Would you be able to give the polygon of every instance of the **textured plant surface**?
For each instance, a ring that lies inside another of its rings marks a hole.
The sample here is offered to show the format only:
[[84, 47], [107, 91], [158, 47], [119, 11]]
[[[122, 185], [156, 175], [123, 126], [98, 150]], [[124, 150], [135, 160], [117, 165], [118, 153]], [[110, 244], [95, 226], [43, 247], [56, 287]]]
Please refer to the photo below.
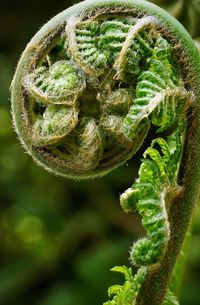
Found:
[[[198, 190], [199, 177], [194, 181], [193, 167], [198, 165], [199, 159], [191, 148], [189, 154], [188, 143], [196, 146], [198, 139], [198, 132], [194, 133], [193, 113], [190, 109], [195, 109], [200, 82], [196, 74], [199, 70], [199, 55], [189, 36], [179, 24], [163, 11], [142, 1], [124, 2], [101, 1], [97, 4], [88, 1], [60, 15], [40, 31], [28, 46], [21, 59], [13, 82], [12, 95], [12, 112], [16, 129], [24, 146], [37, 162], [49, 170], [59, 175], [76, 178], [86, 178], [103, 175], [124, 162], [136, 153], [143, 143], [144, 152], [137, 179], [129, 189], [120, 196], [121, 205], [125, 212], [138, 212], [148, 235], [134, 244], [130, 252], [130, 262], [140, 268], [134, 276], [130, 267], [116, 267], [112, 270], [125, 274], [125, 285], [114, 285], [109, 290], [110, 300], [104, 304], [113, 305], [149, 304], [157, 305], [162, 303], [166, 305], [178, 304], [172, 288], [168, 289], [169, 281], [187, 230]], [[154, 134], [154, 140], [149, 143], [147, 135], [150, 129]], [[176, 224], [174, 218], [179, 217]], [[196, 116], [198, 121], [198, 110]]]

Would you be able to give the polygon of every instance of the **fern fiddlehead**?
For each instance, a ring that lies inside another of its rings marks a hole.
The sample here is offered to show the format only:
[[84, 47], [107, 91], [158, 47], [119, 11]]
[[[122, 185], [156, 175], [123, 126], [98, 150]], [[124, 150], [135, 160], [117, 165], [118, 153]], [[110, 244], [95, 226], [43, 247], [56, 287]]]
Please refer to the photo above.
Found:
[[[139, 176], [133, 184], [120, 198], [123, 209], [127, 212], [138, 211], [142, 218], [142, 222], [148, 235], [134, 244], [131, 250], [131, 262], [139, 267], [137, 274], [133, 276], [130, 268], [119, 267], [112, 269], [125, 275], [125, 285], [115, 285], [109, 289], [110, 300], [107, 305], [144, 305], [177, 304], [172, 292], [167, 287], [189, 223], [197, 194], [199, 177], [195, 181], [193, 171], [200, 162], [198, 154], [193, 153], [200, 137], [200, 132], [193, 130], [200, 117], [198, 107], [194, 118], [191, 112], [187, 116], [187, 109], [197, 106], [200, 87], [200, 80], [198, 76], [200, 69], [198, 52], [186, 31], [169, 15], [155, 6], [145, 1], [130, 0], [116, 1], [106, 0], [102, 1], [86, 1], [63, 12], [52, 20], [40, 30], [26, 48], [19, 63], [12, 85], [12, 111], [15, 128], [25, 148], [37, 163], [56, 174], [77, 179], [88, 178], [103, 175], [132, 157], [144, 142], [151, 127], [155, 128], [155, 141], [145, 150], [139, 172]], [[180, 227], [174, 220], [178, 215]], [[151, 286], [151, 297], [147, 292]]]

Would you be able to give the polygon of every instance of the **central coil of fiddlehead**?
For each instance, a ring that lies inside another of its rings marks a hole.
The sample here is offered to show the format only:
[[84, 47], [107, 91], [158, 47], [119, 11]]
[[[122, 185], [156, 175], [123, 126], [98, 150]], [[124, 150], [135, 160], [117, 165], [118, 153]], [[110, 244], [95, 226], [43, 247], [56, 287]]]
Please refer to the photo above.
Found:
[[[40, 156], [40, 160], [45, 166], [59, 174], [80, 177], [94, 176], [103, 174], [120, 164], [133, 155], [142, 144], [148, 132], [150, 124], [157, 126], [160, 132], [165, 130], [175, 123], [177, 116], [177, 109], [183, 106], [187, 96], [171, 45], [159, 32], [156, 20], [150, 16], [145, 16], [138, 18], [132, 15], [111, 13], [106, 15], [97, 11], [90, 19], [84, 15], [70, 17], [67, 22], [65, 28], [50, 41], [43, 43], [43, 50], [34, 53], [23, 80], [24, 108], [23, 118], [26, 125], [28, 144], [35, 153]], [[58, 169], [62, 166], [62, 171]]]
[[49, 27], [47, 33], [43, 31], [26, 50], [13, 83], [13, 114], [15, 126], [23, 144], [36, 161], [47, 169], [59, 175], [75, 178], [87, 178], [102, 175], [128, 160], [141, 146], [152, 125], [156, 131], [155, 139], [149, 148], [145, 151], [138, 178], [131, 188], [121, 195], [121, 205], [126, 212], [138, 211], [142, 217], [142, 221], [147, 233], [147, 238], [141, 239], [133, 245], [131, 252], [131, 262], [142, 267], [134, 278], [129, 268], [119, 267], [113, 270], [124, 273], [126, 281], [124, 286], [112, 286], [108, 293], [114, 296], [112, 301], [108, 301], [108, 305], [130, 305], [137, 294], [146, 272], [145, 266], [156, 264], [164, 255], [170, 236], [170, 227], [167, 214], [167, 206], [170, 190], [178, 185], [179, 171], [186, 130], [186, 108], [193, 102], [194, 96], [187, 78], [187, 68], [183, 69], [180, 64], [185, 59], [182, 47], [171, 33], [156, 17], [140, 11], [118, 5], [104, 10], [103, 6], [72, 14], [53, 29]]

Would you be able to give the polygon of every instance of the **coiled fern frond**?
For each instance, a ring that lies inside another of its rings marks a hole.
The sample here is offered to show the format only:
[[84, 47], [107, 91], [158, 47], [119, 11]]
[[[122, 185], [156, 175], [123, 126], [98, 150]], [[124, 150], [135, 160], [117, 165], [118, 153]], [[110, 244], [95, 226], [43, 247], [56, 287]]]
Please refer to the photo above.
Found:
[[149, 117], [154, 126], [159, 127], [158, 132], [162, 132], [171, 126], [175, 121], [179, 112], [180, 108], [184, 106], [188, 96], [188, 93], [185, 89], [179, 77], [178, 71], [175, 71], [173, 64], [173, 59], [172, 50], [170, 50], [170, 46], [164, 38], [159, 37], [155, 43], [154, 48], [152, 51], [152, 55], [148, 58], [146, 70], [139, 75], [136, 90], [136, 98], [133, 104], [130, 108], [129, 112], [124, 120], [124, 125], [125, 133], [132, 137], [138, 132], [139, 124], [145, 124], [147, 129], [150, 125]]
[[[12, 85], [12, 110], [14, 125], [24, 147], [37, 163], [55, 174], [76, 179], [92, 178], [104, 175], [129, 159], [140, 149], [144, 151], [137, 179], [129, 189], [121, 195], [120, 201], [125, 212], [138, 212], [141, 216], [147, 236], [134, 243], [131, 251], [130, 262], [140, 268], [134, 276], [130, 267], [116, 267], [112, 270], [125, 274], [124, 285], [112, 286], [109, 290], [110, 300], [105, 305], [162, 305], [177, 305], [177, 300], [167, 287], [191, 217], [200, 181], [200, 172], [195, 178], [196, 166], [200, 166], [200, 158], [196, 150], [200, 141], [200, 132], [195, 132], [200, 122], [200, 110], [196, 107], [200, 90], [200, 61], [199, 54], [191, 38], [181, 25], [161, 9], [145, 1], [135, 0], [88, 0], [65, 11], [53, 19], [39, 31], [26, 48], [19, 63]], [[154, 140], [149, 144], [149, 132]]]

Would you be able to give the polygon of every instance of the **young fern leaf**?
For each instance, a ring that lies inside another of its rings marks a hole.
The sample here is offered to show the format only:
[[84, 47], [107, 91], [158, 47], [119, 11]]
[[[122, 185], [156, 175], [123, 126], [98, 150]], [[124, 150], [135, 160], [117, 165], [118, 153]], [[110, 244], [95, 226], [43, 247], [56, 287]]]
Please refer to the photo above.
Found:
[[179, 109], [184, 106], [188, 95], [188, 93], [179, 79], [178, 72], [174, 71], [174, 67], [172, 62], [172, 54], [169, 43], [160, 36], [155, 43], [153, 48], [151, 57], [148, 58], [147, 64], [148, 66], [146, 70], [139, 75], [138, 79], [138, 83], [136, 87], [136, 98], [127, 115], [124, 120], [124, 130], [127, 135], [132, 138], [138, 131], [138, 127], [140, 130], [140, 126], [146, 124], [146, 129], [150, 124], [149, 118], [151, 114], [151, 121], [154, 125], [159, 127], [158, 132], [161, 132], [172, 126], [175, 120]]
[[[131, 262], [140, 268], [135, 276], [129, 267], [116, 267], [112, 270], [125, 274], [125, 284], [113, 286], [109, 289], [109, 295], [112, 299], [105, 305], [162, 305], [177, 305], [177, 301], [167, 287], [188, 227], [199, 189], [200, 179], [200, 158], [199, 154], [200, 132], [198, 128], [200, 121], [200, 111], [198, 106], [200, 93], [200, 60], [198, 51], [189, 35], [178, 22], [165, 12], [147, 1], [139, 0], [87, 0], [72, 7], [55, 17], [39, 31], [26, 48], [18, 65], [12, 84], [12, 113], [15, 128], [24, 147], [37, 163], [54, 174], [75, 179], [85, 179], [104, 175], [129, 159], [143, 146], [145, 151], [139, 170], [139, 175], [134, 184], [120, 198], [124, 212], [138, 212], [141, 216], [147, 236], [135, 243], [131, 250]], [[153, 140], [150, 147], [146, 147], [146, 139], [151, 126], [153, 131]]]
[[[126, 282], [122, 285], [115, 285], [111, 286], [108, 290], [108, 294], [110, 298], [113, 298], [102, 305], [130, 305], [134, 304], [134, 301], [138, 293], [147, 273], [147, 269], [144, 267], [139, 269], [137, 273], [134, 276], [131, 268], [127, 268], [126, 266], [117, 266], [113, 268], [112, 267], [111, 271], [118, 272], [124, 275], [125, 281]], [[179, 304], [176, 298], [170, 290], [168, 290], [165, 297], [164, 301], [162, 305], [179, 305]]]
[[[174, 182], [169, 178], [171, 177], [175, 178], [175, 172], [172, 173], [172, 168], [174, 172], [174, 158], [173, 158], [167, 143], [163, 138], [158, 138], [153, 141], [151, 147], [146, 150], [144, 154], [144, 159], [139, 170], [139, 177], [130, 189], [122, 195], [120, 199], [122, 207], [126, 212], [138, 211], [142, 217], [142, 222], [147, 232], [147, 239], [145, 238], [135, 243], [131, 251], [131, 259], [133, 263], [139, 266], [144, 266], [156, 263], [162, 258], [166, 250], [170, 235], [170, 228], [168, 220], [166, 204], [165, 202], [168, 189]], [[154, 147], [155, 145], [159, 146], [161, 153]], [[174, 153], [181, 155], [176, 149]]]
[[40, 101], [42, 101], [46, 104], [50, 103], [53, 104], [60, 104], [73, 105], [74, 102], [82, 92], [85, 86], [85, 81], [80, 69], [71, 62], [65, 60], [61, 60], [56, 62], [47, 69], [46, 67], [41, 67], [36, 69], [34, 73], [30, 74], [25, 78], [24, 85], [28, 92], [32, 93], [33, 97], [34, 97]]
[[140, 68], [141, 61], [150, 55], [152, 51], [151, 47], [153, 43], [152, 40], [153, 34], [148, 28], [153, 22], [152, 17], [148, 16], [135, 21], [137, 23], [130, 28], [120, 52], [114, 64], [114, 67], [116, 71], [116, 77], [123, 80], [127, 79], [127, 73], [133, 77], [139, 74], [141, 69]]
[[106, 302], [102, 305], [131, 305], [135, 296], [136, 296], [142, 282], [144, 278], [146, 273], [145, 269], [140, 269], [137, 274], [133, 276], [132, 271], [132, 269], [125, 266], [117, 266], [113, 268], [112, 267], [111, 271], [118, 272], [124, 275], [125, 279], [125, 281], [124, 285], [114, 285], [109, 288], [108, 293], [109, 297], [113, 297], [113, 299]]

